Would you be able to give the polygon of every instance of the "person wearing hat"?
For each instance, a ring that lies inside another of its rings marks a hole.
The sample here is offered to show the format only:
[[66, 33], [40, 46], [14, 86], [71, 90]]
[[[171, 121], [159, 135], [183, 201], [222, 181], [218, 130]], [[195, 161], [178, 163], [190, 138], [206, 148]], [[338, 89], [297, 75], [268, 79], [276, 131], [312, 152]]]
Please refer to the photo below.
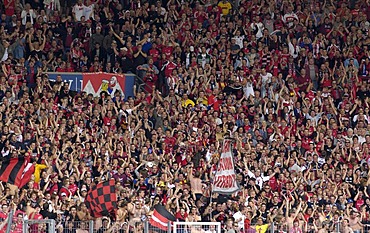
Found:
[[81, 188], [80, 192], [81, 190], [81, 195], [80, 193], [81, 197], [81, 198], [85, 198], [86, 195], [88, 191], [86, 186], [85, 185]]

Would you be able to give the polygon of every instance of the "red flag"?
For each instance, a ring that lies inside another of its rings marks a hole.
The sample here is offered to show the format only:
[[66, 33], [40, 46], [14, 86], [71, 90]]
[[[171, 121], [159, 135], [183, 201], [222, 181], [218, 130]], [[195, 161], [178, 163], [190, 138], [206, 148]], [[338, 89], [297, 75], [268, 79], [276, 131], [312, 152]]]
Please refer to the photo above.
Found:
[[155, 204], [153, 213], [149, 222], [152, 226], [161, 230], [166, 231], [168, 230], [168, 223], [172, 221], [176, 221], [176, 218], [169, 212], [167, 210], [164, 206], [160, 205], [156, 205]]
[[27, 184], [31, 179], [33, 173], [34, 175], [35, 169], [35, 167], [33, 163], [28, 162], [23, 171], [21, 179], [19, 186], [19, 188], [21, 188]]
[[13, 158], [7, 159], [3, 161], [0, 170], [0, 180], [16, 186], [21, 187], [20, 186], [22, 179], [22, 175], [27, 162], [25, 158], [26, 157], [20, 157], [16, 158]]

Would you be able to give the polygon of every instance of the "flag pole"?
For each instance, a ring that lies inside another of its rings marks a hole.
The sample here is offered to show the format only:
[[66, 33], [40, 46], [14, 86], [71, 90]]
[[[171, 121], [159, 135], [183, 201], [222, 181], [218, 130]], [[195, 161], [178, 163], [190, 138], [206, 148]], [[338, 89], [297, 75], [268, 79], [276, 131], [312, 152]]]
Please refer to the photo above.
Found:
[[[219, 164], [219, 162], [218, 160], [215, 173], [213, 177], [212, 178], [211, 186], [210, 199], [210, 206], [212, 207], [213, 196], [214, 180], [215, 176], [216, 176]], [[210, 212], [210, 218], [212, 222], [213, 215], [212, 217], [213, 207]], [[222, 147], [220, 148], [223, 148], [223, 144], [225, 139], [225, 137], [222, 142]], [[217, 147], [218, 153], [219, 151], [219, 147], [218, 149]], [[220, 158], [221, 157], [221, 153], [218, 154], [220, 154]]]
[[[213, 189], [213, 180], [211, 185], [210, 200], [210, 204], [208, 204], [212, 207], [212, 203]], [[211, 208], [210, 215], [210, 219], [212, 222], [213, 215], [212, 217], [212, 213], [213, 209]]]
[[6, 233], [10, 233], [11, 229], [12, 221], [13, 221], [14, 209], [12, 208], [8, 216], [7, 224]]

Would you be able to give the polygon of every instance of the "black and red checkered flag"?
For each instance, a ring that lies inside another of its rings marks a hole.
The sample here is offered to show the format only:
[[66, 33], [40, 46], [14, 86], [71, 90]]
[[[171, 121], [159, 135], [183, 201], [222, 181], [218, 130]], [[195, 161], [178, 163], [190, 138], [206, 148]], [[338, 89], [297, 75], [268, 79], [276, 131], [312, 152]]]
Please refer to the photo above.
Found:
[[92, 216], [95, 217], [100, 217], [104, 216], [115, 215], [115, 211], [117, 208], [117, 196], [115, 190], [115, 183], [114, 179], [109, 181], [103, 182], [98, 184], [89, 191], [86, 197], [85, 202], [85, 203], [87, 207], [90, 211]]

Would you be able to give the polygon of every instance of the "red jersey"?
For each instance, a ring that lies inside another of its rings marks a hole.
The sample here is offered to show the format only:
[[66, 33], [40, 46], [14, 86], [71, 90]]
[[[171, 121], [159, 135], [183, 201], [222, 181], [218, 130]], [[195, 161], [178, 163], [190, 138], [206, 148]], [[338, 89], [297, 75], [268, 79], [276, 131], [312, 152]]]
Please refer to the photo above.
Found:
[[150, 49], [149, 51], [149, 55], [152, 57], [154, 62], [156, 62], [158, 59], [160, 55], [158, 54], [160, 54], [158, 50], [159, 49]]
[[168, 77], [171, 75], [173, 70], [177, 68], [177, 66], [174, 62], [170, 62], [166, 65], [165, 72], [165, 76]]
[[8, 16], [12, 16], [15, 12], [15, 0], [4, 0], [5, 12], [6, 15]]
[[173, 51], [173, 47], [168, 46], [164, 46], [162, 50], [163, 51], [161, 52], [165, 54], [167, 59], [170, 57]]

